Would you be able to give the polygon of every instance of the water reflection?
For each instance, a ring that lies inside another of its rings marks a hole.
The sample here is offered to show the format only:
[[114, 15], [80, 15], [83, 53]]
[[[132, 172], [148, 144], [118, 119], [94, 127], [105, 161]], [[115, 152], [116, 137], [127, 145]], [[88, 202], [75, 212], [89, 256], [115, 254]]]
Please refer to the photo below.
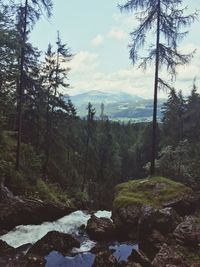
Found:
[[[95, 258], [95, 254], [88, 252], [80, 253], [70, 257], [68, 256], [66, 257], [59, 253], [54, 251], [49, 254], [46, 258], [47, 262], [45, 267], [91, 267], [94, 262]], [[121, 244], [117, 242], [107, 247], [109, 248], [109, 249], [113, 254], [119, 262], [122, 261], [127, 261], [128, 257], [131, 253], [133, 249], [137, 250], [138, 246], [135, 244], [129, 244], [125, 243]]]

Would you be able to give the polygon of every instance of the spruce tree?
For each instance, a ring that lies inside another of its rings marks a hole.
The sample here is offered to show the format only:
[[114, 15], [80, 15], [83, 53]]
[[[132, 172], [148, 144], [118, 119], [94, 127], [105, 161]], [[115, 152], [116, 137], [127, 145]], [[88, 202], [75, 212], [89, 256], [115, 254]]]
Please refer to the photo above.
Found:
[[87, 108], [88, 112], [87, 117], [86, 134], [86, 146], [84, 159], [83, 174], [83, 178], [81, 187], [81, 191], [84, 192], [86, 184], [87, 168], [88, 168], [89, 158], [89, 149], [90, 143], [93, 137], [94, 118], [96, 112], [91, 103], [89, 101]]
[[[137, 11], [137, 17], [139, 21], [139, 26], [131, 33], [132, 43], [130, 46], [130, 58], [134, 65], [140, 58], [141, 62], [140, 67], [146, 68], [149, 63], [155, 62], [154, 100], [153, 109], [152, 143], [151, 162], [151, 175], [154, 175], [155, 171], [155, 160], [157, 153], [156, 149], [157, 139], [157, 101], [158, 89], [168, 86], [167, 82], [160, 78], [159, 71], [164, 65], [168, 73], [174, 78], [176, 75], [176, 66], [188, 64], [194, 53], [184, 54], [178, 51], [177, 46], [178, 42], [185, 36], [187, 35], [187, 32], [182, 32], [182, 28], [192, 23], [195, 19], [197, 15], [196, 13], [189, 15], [184, 15], [185, 9], [180, 7], [182, 0], [139, 0], [128, 0], [126, 4], [120, 6], [121, 10], [130, 11]], [[149, 31], [153, 31], [155, 38], [155, 45], [151, 46], [147, 56], [144, 55], [140, 56], [138, 51], [146, 46], [146, 37]]]
[[163, 104], [163, 118], [162, 120], [163, 124], [162, 126], [165, 138], [164, 142], [165, 144], [166, 145], [177, 146], [179, 142], [183, 140], [184, 138], [184, 118], [185, 114], [186, 104], [181, 91], [179, 91], [177, 95], [175, 89], [171, 89], [170, 93], [169, 94], [167, 102]]
[[190, 94], [187, 100], [186, 110], [184, 120], [184, 126], [186, 134], [187, 139], [195, 144], [197, 142], [200, 140], [200, 95], [197, 91], [197, 88], [194, 82], [191, 94]]
[[23, 6], [19, 6], [18, 11], [18, 25], [20, 40], [21, 50], [20, 54], [19, 73], [19, 80], [17, 93], [18, 97], [17, 101], [18, 105], [17, 110], [17, 130], [18, 134], [17, 139], [16, 162], [16, 170], [19, 170], [20, 166], [20, 153], [21, 146], [22, 124], [22, 114], [24, 87], [24, 74], [25, 70], [24, 68], [26, 52], [26, 46], [28, 34], [34, 24], [39, 18], [42, 13], [41, 5], [44, 8], [48, 15], [49, 17], [51, 13], [52, 4], [51, 0], [25, 0], [24, 4]]
[[49, 145], [53, 143], [53, 129], [57, 127], [58, 121], [63, 116], [69, 116], [76, 117], [76, 111], [73, 105], [70, 100], [66, 101], [65, 100], [60, 92], [61, 89], [65, 89], [70, 86], [67, 81], [68, 79], [68, 73], [70, 69], [67, 67], [63, 67], [63, 63], [69, 62], [72, 58], [72, 54], [70, 53], [70, 49], [66, 47], [66, 44], [62, 44], [61, 39], [58, 32], [57, 43], [56, 41], [57, 48], [55, 52], [51, 44], [49, 44], [46, 54], [45, 59], [44, 66], [42, 71], [42, 75], [43, 85], [45, 89], [46, 95], [46, 121], [45, 156], [46, 158], [44, 166], [44, 177], [48, 177], [48, 170], [50, 149], [51, 145]]

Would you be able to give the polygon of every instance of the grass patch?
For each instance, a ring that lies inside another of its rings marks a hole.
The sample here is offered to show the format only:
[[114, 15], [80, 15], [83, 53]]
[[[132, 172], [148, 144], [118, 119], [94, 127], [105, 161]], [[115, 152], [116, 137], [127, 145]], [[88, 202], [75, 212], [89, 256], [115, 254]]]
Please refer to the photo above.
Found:
[[13, 191], [15, 195], [19, 195], [20, 197], [31, 198], [38, 198], [42, 200], [46, 200], [51, 201], [55, 203], [60, 203], [73, 207], [72, 201], [70, 199], [66, 192], [62, 190], [58, 186], [54, 184], [48, 183], [41, 179], [40, 178], [36, 180], [34, 184], [32, 183], [23, 176], [23, 174], [19, 173], [14, 173], [16, 174], [12, 176], [12, 180], [10, 186], [11, 190]]
[[192, 190], [184, 185], [163, 177], [152, 177], [144, 179], [136, 180], [132, 180], [125, 183], [120, 184], [116, 186], [115, 191], [116, 192], [114, 202], [114, 207], [118, 208], [119, 207], [123, 207], [131, 204], [136, 205], [150, 205], [153, 207], [158, 208], [162, 206], [162, 204], [174, 199], [175, 198], [179, 198], [187, 194], [191, 194]]
[[72, 204], [67, 194], [55, 185], [51, 184], [48, 184], [41, 179], [38, 179], [37, 182], [35, 190], [36, 190], [35, 193], [38, 197], [44, 200], [47, 200], [52, 201], [56, 203], [61, 203], [71, 206]]

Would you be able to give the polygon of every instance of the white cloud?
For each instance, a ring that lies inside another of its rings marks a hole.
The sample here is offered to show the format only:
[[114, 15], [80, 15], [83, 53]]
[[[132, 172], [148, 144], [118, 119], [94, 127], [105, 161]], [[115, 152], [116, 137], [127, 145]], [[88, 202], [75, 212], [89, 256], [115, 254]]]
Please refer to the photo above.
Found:
[[100, 63], [100, 59], [97, 54], [86, 51], [82, 51], [78, 53], [67, 67], [71, 67], [71, 71], [69, 75], [70, 81], [72, 88], [71, 90], [67, 89], [69, 93], [74, 94], [85, 91], [92, 90], [99, 90], [106, 91], [104, 90], [113, 91], [118, 91], [120, 90], [133, 93], [145, 97], [150, 97], [151, 93], [149, 90], [149, 83], [151, 83], [152, 77], [151, 72], [147, 72], [141, 76], [141, 71], [136, 69], [136, 70], [132, 67], [125, 69], [120, 70], [115, 72], [107, 73], [99, 71]]
[[75, 55], [72, 60], [68, 63], [67, 64], [71, 69], [71, 73], [84, 73], [88, 71], [90, 71], [94, 69], [98, 66], [99, 62], [98, 61], [98, 54], [89, 52], [87, 51], [81, 51], [76, 54]]
[[[123, 91], [131, 93], [146, 98], [153, 98], [154, 78], [154, 67], [148, 68], [145, 72], [132, 66], [113, 72], [107, 73], [100, 70], [100, 59], [98, 54], [87, 52], [89, 51], [80, 51], [74, 58], [70, 64], [70, 66], [72, 69], [69, 75], [71, 85], [73, 89], [69, 92], [73, 95], [77, 93], [86, 91], [90, 90], [115, 91]], [[175, 85], [174, 85], [177, 90], [182, 89], [184, 94], [188, 94], [191, 90], [193, 79], [196, 75], [198, 79], [200, 67], [200, 53], [194, 59], [189, 66], [185, 67], [181, 67], [178, 71], [177, 79]], [[170, 78], [164, 70], [161, 75], [166, 79], [170, 80]], [[159, 97], [166, 97], [166, 94], [160, 90]], [[198, 81], [197, 84], [198, 87]]]
[[91, 42], [92, 46], [98, 46], [102, 44], [104, 40], [104, 36], [103, 36], [100, 34], [98, 34]]
[[115, 28], [111, 28], [111, 29], [108, 34], [108, 37], [111, 38], [115, 39], [120, 41], [126, 39], [127, 35], [127, 33], [121, 29], [116, 27]]

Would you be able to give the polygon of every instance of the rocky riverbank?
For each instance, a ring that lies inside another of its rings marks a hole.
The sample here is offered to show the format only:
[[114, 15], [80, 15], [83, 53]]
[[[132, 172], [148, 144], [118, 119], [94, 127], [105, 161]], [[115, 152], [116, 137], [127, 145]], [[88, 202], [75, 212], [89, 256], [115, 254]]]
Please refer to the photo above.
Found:
[[75, 209], [71, 207], [62, 204], [49, 201], [43, 201], [39, 199], [29, 199], [21, 198], [13, 196], [10, 191], [7, 197], [6, 197], [0, 201], [0, 233], [13, 229], [15, 226], [20, 225], [36, 224], [40, 224], [45, 221], [53, 221], [70, 213], [74, 211]]
[[[29, 244], [25, 247], [14, 248], [2, 241], [0, 243], [0, 266], [9, 267], [16, 267], [57, 266], [59, 265], [48, 265], [48, 259], [47, 255], [51, 255], [51, 251], [56, 251], [62, 255], [71, 257], [72, 253], [72, 248], [76, 247], [78, 252], [84, 237], [88, 235], [96, 244], [91, 246], [92, 250], [88, 252], [90, 262], [86, 260], [87, 264], [78, 266], [103, 267], [194, 267], [200, 267], [200, 194], [185, 186], [162, 177], [156, 177], [147, 179], [132, 181], [117, 186], [112, 215], [112, 219], [100, 217], [94, 214], [90, 215], [83, 214], [77, 230], [80, 234], [78, 240], [74, 234], [70, 235], [56, 231], [50, 231], [33, 245]], [[29, 200], [30, 205], [26, 204], [12, 204], [23, 208], [21, 209], [32, 213], [32, 217], [27, 220], [34, 222], [34, 209], [45, 212], [44, 203], [39, 204], [37, 200]], [[126, 250], [126, 257], [122, 258], [121, 255], [116, 253], [117, 249], [122, 250], [122, 248]], [[59, 207], [56, 213], [49, 213], [57, 216], [64, 208]], [[137, 247], [126, 245], [129, 243], [133, 245], [135, 241], [138, 245]], [[111, 246], [117, 241], [121, 241], [118, 246]], [[71, 266], [66, 262], [64, 266]], [[20, 209], [16, 209], [17, 215]], [[30, 210], [24, 207], [31, 207]], [[42, 218], [47, 218], [45, 214]], [[14, 212], [14, 208], [10, 211]]]
[[[115, 229], [121, 238], [132, 240], [137, 240], [140, 250], [147, 255], [152, 266], [158, 267], [171, 266], [183, 267], [186, 266], [200, 266], [200, 250], [199, 246], [200, 242], [200, 196], [199, 192], [194, 192], [189, 188], [181, 184], [162, 177], [156, 177], [135, 181], [131, 181], [117, 186], [113, 212], [112, 216]], [[135, 261], [143, 266], [149, 266], [139, 261]]]

